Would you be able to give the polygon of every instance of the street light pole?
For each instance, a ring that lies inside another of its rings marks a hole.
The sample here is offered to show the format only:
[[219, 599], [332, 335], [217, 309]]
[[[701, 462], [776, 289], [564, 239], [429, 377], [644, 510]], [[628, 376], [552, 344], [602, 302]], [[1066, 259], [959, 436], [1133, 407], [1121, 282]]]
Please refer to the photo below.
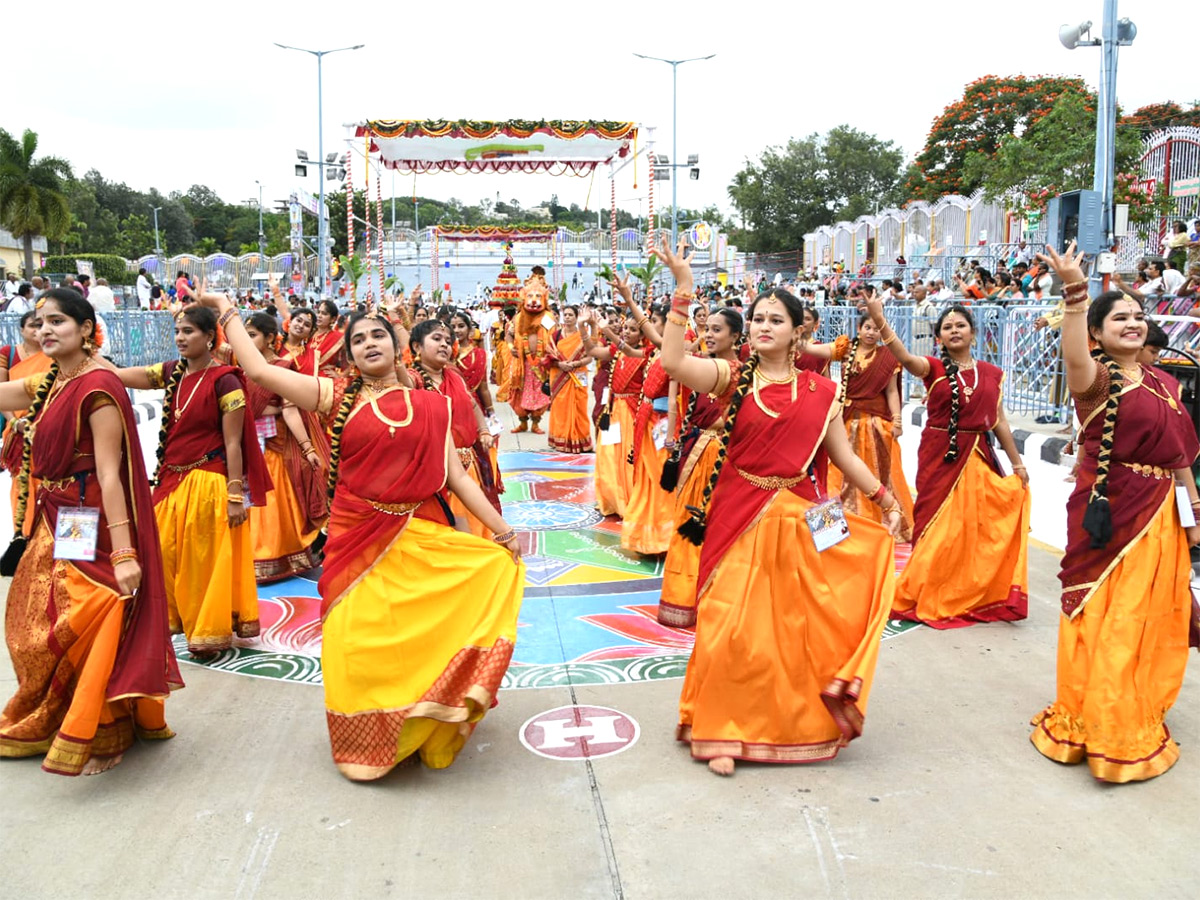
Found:
[[[673, 91], [672, 114], [672, 148], [671, 167], [675, 170], [671, 176], [672, 188], [672, 218], [671, 241], [672, 248], [676, 246], [678, 238], [677, 186], [679, 169], [677, 149], [677, 74], [678, 66], [690, 61], [701, 61], [713, 58], [717, 54], [679, 60], [672, 60], [634, 53], [636, 57], [669, 64], [672, 68]], [[649, 164], [655, 165], [652, 159]]]
[[258, 209], [258, 237], [260, 265], [265, 254], [265, 236], [263, 226], [263, 208], [262, 203], [263, 191], [263, 187], [260, 181], [256, 179], [255, 182], [258, 186], [259, 190]]
[[319, 190], [318, 229], [318, 274], [319, 280], [318, 295], [323, 298], [325, 294], [328, 249], [327, 244], [327, 212], [325, 204], [325, 157], [323, 147], [323, 99], [322, 62], [323, 56], [342, 51], [359, 49], [365, 45], [360, 44], [347, 47], [319, 51], [285, 45], [275, 42], [277, 47], [308, 53], [316, 57], [318, 72], [318, 152], [320, 185]]
[[162, 253], [160, 244], [158, 222], [157, 214], [163, 207], [152, 207], [154, 221], [155, 239], [155, 253], [156, 257], [161, 257]]

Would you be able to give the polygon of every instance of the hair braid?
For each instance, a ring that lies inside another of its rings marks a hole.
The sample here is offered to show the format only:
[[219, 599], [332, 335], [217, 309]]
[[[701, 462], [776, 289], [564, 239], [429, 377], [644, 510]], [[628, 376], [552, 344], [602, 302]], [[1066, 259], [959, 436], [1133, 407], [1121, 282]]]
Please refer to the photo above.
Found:
[[615, 352], [605, 364], [608, 377], [607, 386], [607, 400], [597, 422], [599, 429], [605, 433], [609, 430], [611, 423], [611, 413], [613, 405], [613, 379], [615, 375], [616, 361], [617, 357]]
[[332, 500], [334, 496], [340, 459], [340, 449], [342, 434], [347, 420], [363, 387], [363, 380], [361, 375], [352, 380], [346, 387], [341, 404], [330, 428], [331, 436], [329, 470], [327, 484], [327, 496]]
[[[637, 403], [634, 407], [634, 412], [635, 418], [643, 403], [646, 402], [645, 391], [645, 382], [651, 360], [651, 358], [648, 354], [644, 359], [644, 364], [645, 370], [643, 374], [642, 386], [639, 391], [638, 399]], [[631, 444], [625, 460], [629, 465], [633, 465], [635, 461], [635, 453], [633, 440]]]
[[680, 468], [684, 434], [689, 428], [696, 411], [700, 392], [693, 390], [679, 429], [680, 439], [676, 443], [668, 458], [664, 463], [659, 482], [660, 486], [664, 491], [673, 492], [677, 486]]
[[[437, 387], [433, 383], [431, 375], [424, 364], [418, 362], [417, 368], [421, 376], [423, 389], [434, 392], [439, 392]], [[443, 372], [443, 380], [447, 377]]]
[[172, 418], [174, 400], [186, 370], [186, 362], [180, 358], [175, 364], [171, 375], [165, 387], [159, 436], [156, 452], [156, 467], [151, 486], [158, 486], [165, 454], [168, 435]]
[[1091, 547], [1096, 550], [1106, 547], [1112, 536], [1111, 510], [1109, 506], [1107, 481], [1111, 464], [1111, 456], [1114, 443], [1116, 419], [1120, 403], [1120, 396], [1125, 380], [1117, 363], [1097, 347], [1092, 354], [1109, 372], [1109, 388], [1104, 410], [1103, 424], [1095, 478], [1083, 521], [1083, 527], [1091, 537]]
[[[24, 524], [28, 505], [33, 439], [36, 428], [26, 431], [23, 443], [21, 465], [18, 477], [18, 497], [14, 520], [14, 535], [24, 536]], [[58, 363], [54, 361], [37, 389], [26, 414], [28, 422], [33, 423], [43, 408], [50, 390], [55, 381], [59, 371]]]
[[742, 369], [738, 383], [725, 416], [724, 428], [713, 469], [705, 488], [700, 508], [687, 506], [691, 516], [679, 526], [678, 533], [695, 545], [702, 545], [705, 536], [709, 503], [727, 457], [729, 445], [736, 417], [745, 396], [749, 391], [759, 364], [759, 357], [753, 353], [750, 359]]
[[944, 344], [941, 349], [941, 357], [951, 395], [950, 415], [947, 428], [948, 436], [948, 448], [944, 456], [944, 462], [954, 462], [957, 458], [959, 453], [958, 432], [961, 385], [958, 378], [959, 367], [950, 356]]
[[844, 405], [847, 397], [851, 370], [855, 364], [860, 342], [861, 334], [859, 331], [851, 342], [847, 356], [842, 360], [839, 396], [839, 403]]

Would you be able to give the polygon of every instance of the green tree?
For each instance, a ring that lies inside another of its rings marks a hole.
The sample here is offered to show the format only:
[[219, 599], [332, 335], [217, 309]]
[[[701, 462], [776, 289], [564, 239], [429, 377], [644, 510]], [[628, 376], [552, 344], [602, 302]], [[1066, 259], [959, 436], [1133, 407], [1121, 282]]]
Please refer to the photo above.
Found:
[[819, 227], [900, 202], [903, 152], [892, 143], [845, 126], [838, 126], [824, 136], [814, 133], [803, 139], [790, 139], [785, 147], [768, 147], [757, 161], [747, 163], [728, 186], [728, 194], [741, 220], [741, 230], [734, 229], [734, 237], [743, 248], [761, 253], [802, 247], [804, 235]]
[[1066, 93], [1087, 98], [1088, 92], [1081, 77], [1002, 77], [988, 75], [966, 85], [962, 97], [948, 105], [934, 121], [926, 141], [906, 182], [908, 196], [932, 201], [945, 194], [954, 193], [968, 195], [981, 186], [980, 174], [968, 175], [964, 170], [968, 160], [982, 155], [990, 158], [995, 155], [1005, 137], [1022, 134], [1050, 112], [1057, 100]]
[[25, 274], [29, 278], [34, 273], [33, 237], [40, 234], [51, 240], [61, 239], [70, 228], [70, 211], [64, 191], [65, 182], [72, 176], [69, 164], [59, 157], [47, 156], [35, 160], [38, 138], [35, 132], [26, 128], [19, 142], [5, 130], [0, 129], [0, 224], [22, 242]]

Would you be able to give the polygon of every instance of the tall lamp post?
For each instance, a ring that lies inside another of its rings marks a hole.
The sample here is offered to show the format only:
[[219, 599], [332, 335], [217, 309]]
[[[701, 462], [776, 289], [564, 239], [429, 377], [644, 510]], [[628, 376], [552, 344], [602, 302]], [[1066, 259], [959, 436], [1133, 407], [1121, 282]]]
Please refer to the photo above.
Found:
[[1102, 58], [1098, 95], [1093, 188], [1101, 197], [1101, 228], [1104, 252], [1112, 248], [1113, 240], [1113, 206], [1115, 166], [1116, 87], [1118, 47], [1131, 45], [1137, 33], [1137, 27], [1128, 19], [1117, 19], [1117, 0], [1104, 0], [1104, 7], [1101, 39], [1083, 40], [1083, 35], [1091, 33], [1092, 21], [1086, 21], [1077, 25], [1062, 25], [1059, 30], [1059, 40], [1069, 51], [1081, 46], [1096, 46], [1101, 48]]
[[156, 257], [161, 257], [162, 253], [160, 244], [158, 222], [157, 214], [163, 207], [152, 207], [155, 235], [155, 253]]
[[[677, 60], [672, 60], [634, 53], [639, 58], [667, 63], [672, 67], [673, 93], [672, 122], [672, 146], [671, 165], [678, 170], [677, 137], [677, 74], [678, 66], [687, 62], [707, 60], [713, 58], [716, 54], [699, 57]], [[677, 198], [677, 176], [673, 175], [671, 180], [672, 184], [672, 247], [676, 246], [678, 231]]]
[[323, 56], [338, 52], [359, 49], [366, 45], [361, 44], [330, 50], [314, 50], [275, 43], [279, 48], [308, 53], [316, 57], [318, 72], [318, 157], [321, 162], [318, 216], [318, 268], [319, 284], [318, 293], [323, 298], [325, 294], [328, 249], [327, 242], [327, 213], [325, 205], [325, 177], [324, 168], [325, 156], [323, 148], [323, 106], [322, 83], [322, 62]]
[[255, 182], [259, 189], [258, 208], [258, 238], [260, 266], [265, 255], [265, 236], [263, 226], [263, 207], [262, 203], [263, 193], [263, 187], [260, 181], [256, 179]]

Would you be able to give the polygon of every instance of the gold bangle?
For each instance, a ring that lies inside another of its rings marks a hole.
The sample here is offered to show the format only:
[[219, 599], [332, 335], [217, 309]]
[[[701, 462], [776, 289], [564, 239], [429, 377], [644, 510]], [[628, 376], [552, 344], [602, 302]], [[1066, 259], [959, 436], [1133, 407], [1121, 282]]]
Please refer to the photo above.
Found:
[[114, 523], [108, 523], [106, 527], [110, 530], [118, 527], [125, 526], [131, 524], [131, 520], [127, 518], [126, 520], [122, 520]]
[[693, 292], [675, 290], [672, 296], [672, 300], [677, 299], [690, 301], [694, 301], [697, 295]]
[[680, 313], [672, 311], [667, 314], [666, 319], [668, 323], [683, 327], [687, 327], [689, 323], [688, 318]]
[[494, 542], [501, 545], [506, 544], [515, 539], [516, 535], [515, 530], [510, 528], [508, 531], [493, 537]]
[[218, 320], [218, 326], [224, 329], [226, 325], [232, 317], [237, 315], [237, 307], [231, 306], [226, 312], [222, 314]]
[[245, 500], [245, 496], [241, 494], [228, 494], [227, 499], [228, 503], [233, 503], [244, 504]]
[[1075, 289], [1082, 288], [1086, 289], [1088, 283], [1086, 279], [1062, 285], [1064, 293]]

